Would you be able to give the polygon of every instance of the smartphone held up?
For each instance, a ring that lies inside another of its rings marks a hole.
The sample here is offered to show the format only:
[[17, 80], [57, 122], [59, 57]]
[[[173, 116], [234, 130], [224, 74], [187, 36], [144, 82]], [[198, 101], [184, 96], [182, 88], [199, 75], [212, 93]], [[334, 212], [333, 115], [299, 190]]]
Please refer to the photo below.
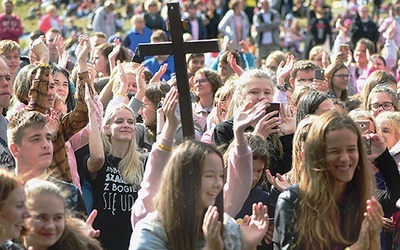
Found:
[[[266, 114], [268, 114], [274, 111], [279, 111], [275, 114], [270, 118], [279, 117], [280, 103], [270, 103], [268, 107], [266, 109]], [[273, 129], [278, 129], [278, 127], [274, 127]]]

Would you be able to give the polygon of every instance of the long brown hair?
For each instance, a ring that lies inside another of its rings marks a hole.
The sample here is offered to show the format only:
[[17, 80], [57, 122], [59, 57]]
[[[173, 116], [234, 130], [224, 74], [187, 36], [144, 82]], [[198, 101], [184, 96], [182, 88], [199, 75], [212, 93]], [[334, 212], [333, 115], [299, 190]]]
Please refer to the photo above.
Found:
[[[373, 188], [372, 175], [360, 132], [351, 118], [346, 114], [337, 110], [332, 110], [322, 115], [311, 125], [308, 138], [306, 140], [304, 150], [305, 160], [304, 169], [301, 173], [299, 187], [299, 205], [295, 220], [295, 231], [299, 232], [296, 244], [292, 246], [297, 249], [331, 249], [336, 245], [347, 246], [353, 244], [358, 238], [365, 209], [366, 202], [372, 193]], [[326, 149], [326, 137], [329, 132], [340, 130], [341, 129], [348, 129], [357, 135], [357, 147], [359, 158], [358, 164], [355, 170], [353, 178], [347, 185], [342, 195], [342, 199], [339, 204], [335, 198], [334, 191], [336, 182], [329, 173], [325, 163]], [[339, 210], [340, 204], [346, 204], [345, 212]], [[340, 217], [342, 223], [339, 226], [338, 219]]]
[[[348, 73], [349, 71], [347, 67], [343, 62], [335, 61], [334, 63], [330, 64], [327, 68], [325, 72], [325, 77], [326, 75], [328, 79], [329, 91], [334, 94], [335, 94], [334, 88], [333, 85], [333, 77], [335, 73], [341, 69], [346, 69]], [[336, 96], [336, 98], [340, 99], [342, 101], [346, 101], [348, 98], [348, 94], [347, 89], [342, 91], [341, 92], [340, 96]]]
[[[166, 232], [171, 249], [195, 249], [195, 245], [202, 234], [201, 228], [204, 220], [198, 216], [206, 211], [200, 211], [199, 204], [200, 200], [199, 191], [201, 187], [201, 178], [205, 159], [208, 154], [215, 153], [221, 158], [221, 166], [223, 162], [222, 154], [212, 145], [193, 140], [188, 140], [181, 144], [175, 149], [164, 170], [160, 185], [160, 188], [155, 198], [155, 208], [159, 213], [160, 218]], [[223, 190], [216, 198], [216, 204], [221, 222], [223, 217]]]
[[6, 230], [3, 223], [2, 216], [2, 210], [4, 205], [6, 204], [9, 197], [10, 193], [14, 190], [19, 186], [23, 186], [23, 182], [17, 177], [12, 173], [5, 169], [0, 169], [0, 237], [4, 237], [5, 231]]

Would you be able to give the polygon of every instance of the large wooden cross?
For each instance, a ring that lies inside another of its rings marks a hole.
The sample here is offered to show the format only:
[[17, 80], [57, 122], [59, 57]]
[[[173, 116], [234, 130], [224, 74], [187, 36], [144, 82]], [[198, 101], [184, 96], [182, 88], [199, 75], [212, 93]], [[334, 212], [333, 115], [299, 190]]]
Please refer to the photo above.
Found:
[[218, 40], [204, 40], [184, 42], [183, 39], [183, 28], [184, 22], [181, 21], [181, 16], [179, 4], [178, 2], [171, 2], [167, 3], [169, 23], [169, 29], [172, 42], [166, 42], [151, 44], [138, 44], [138, 50], [139, 56], [142, 57], [152, 55], [167, 55], [174, 54], [174, 61], [179, 97], [179, 101], [182, 127], [183, 131], [183, 136], [186, 138], [194, 138], [194, 126], [192, 114], [192, 108], [190, 94], [190, 90], [187, 72], [186, 59], [186, 53], [219, 52], [219, 45]]

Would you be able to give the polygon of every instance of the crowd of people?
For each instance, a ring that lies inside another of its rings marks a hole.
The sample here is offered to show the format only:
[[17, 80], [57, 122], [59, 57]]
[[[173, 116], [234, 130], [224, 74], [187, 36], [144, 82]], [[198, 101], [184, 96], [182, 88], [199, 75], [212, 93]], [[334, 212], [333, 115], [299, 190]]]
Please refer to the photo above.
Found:
[[[186, 66], [190, 92], [191, 113], [180, 113], [180, 93], [173, 55], [140, 56], [139, 43], [157, 44], [170, 41], [166, 10], [167, 1], [147, 0], [142, 2], [122, 1], [58, 1], [47, 5], [36, 30], [30, 33], [29, 49], [22, 50], [18, 38], [24, 33], [21, 19], [13, 13], [14, 1], [2, 0], [3, 12], [0, 16], [0, 249], [105, 249], [109, 250], [144, 249], [400, 249], [400, 103], [397, 83], [400, 79], [398, 48], [400, 44], [400, 2], [391, 2], [387, 19], [379, 15], [380, 3], [374, 1], [374, 11], [370, 13], [370, 6], [350, 0], [343, 14], [334, 15], [325, 0], [297, 1], [242, 0], [216, 1], [208, 0], [180, 1], [185, 41], [219, 39], [221, 52], [186, 54]], [[59, 6], [65, 6], [70, 16], [88, 17], [88, 32], [65, 23], [57, 14]], [[193, 128], [182, 127], [181, 119], [193, 119]], [[128, 18], [132, 27], [124, 34], [123, 25]], [[183, 129], [193, 130], [193, 138], [184, 137]], [[116, 10], [125, 4], [127, 12], [119, 16]], [[300, 29], [299, 18], [307, 21], [306, 30]]]

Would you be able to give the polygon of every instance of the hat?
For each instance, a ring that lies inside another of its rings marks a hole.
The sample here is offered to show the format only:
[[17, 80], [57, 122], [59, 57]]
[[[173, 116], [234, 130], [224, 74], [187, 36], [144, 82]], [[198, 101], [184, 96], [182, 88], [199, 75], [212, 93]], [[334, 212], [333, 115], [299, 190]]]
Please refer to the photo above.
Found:
[[13, 3], [13, 0], [2, 0], [2, 4], [9, 3]]

